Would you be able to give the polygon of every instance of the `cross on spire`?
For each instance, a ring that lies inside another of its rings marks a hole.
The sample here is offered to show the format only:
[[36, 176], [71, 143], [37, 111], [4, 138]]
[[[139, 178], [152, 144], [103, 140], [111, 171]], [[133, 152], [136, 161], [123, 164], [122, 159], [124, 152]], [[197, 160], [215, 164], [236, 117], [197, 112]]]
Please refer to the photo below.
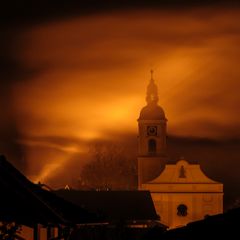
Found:
[[157, 85], [154, 83], [153, 74], [154, 71], [151, 68], [150, 72], [151, 74], [151, 78], [147, 88], [147, 93], [146, 100], [148, 104], [157, 104], [158, 100], [158, 94]]

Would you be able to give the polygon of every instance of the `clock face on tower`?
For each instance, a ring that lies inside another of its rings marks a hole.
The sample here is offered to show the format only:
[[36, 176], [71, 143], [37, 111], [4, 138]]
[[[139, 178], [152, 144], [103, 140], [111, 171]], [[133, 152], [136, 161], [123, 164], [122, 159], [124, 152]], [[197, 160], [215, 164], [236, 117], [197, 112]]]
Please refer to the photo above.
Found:
[[148, 126], [147, 129], [147, 135], [150, 136], [156, 136], [157, 134], [157, 126]]

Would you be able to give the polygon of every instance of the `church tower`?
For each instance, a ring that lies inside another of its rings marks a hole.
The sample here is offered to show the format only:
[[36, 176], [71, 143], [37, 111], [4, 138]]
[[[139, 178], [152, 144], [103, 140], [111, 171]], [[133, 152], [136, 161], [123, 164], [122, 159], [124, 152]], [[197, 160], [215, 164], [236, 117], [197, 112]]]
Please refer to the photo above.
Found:
[[166, 134], [167, 120], [165, 114], [163, 110], [158, 104], [158, 90], [156, 85], [153, 79], [153, 72], [151, 69], [151, 78], [149, 83], [147, 87], [147, 92], [146, 99], [147, 105], [141, 110], [140, 115], [138, 121], [138, 129], [139, 133], [138, 138], [138, 186], [141, 190], [141, 185], [152, 180], [158, 176], [163, 168], [166, 161]]
[[160, 217], [162, 223], [171, 228], [182, 226], [190, 222], [202, 219], [207, 215], [212, 215], [222, 213], [223, 207], [223, 184], [215, 181], [207, 177], [202, 171], [199, 164], [192, 164], [187, 161], [182, 159], [174, 163], [166, 164], [166, 134], [167, 120], [164, 111], [158, 104], [158, 91], [153, 79], [153, 71], [151, 71], [151, 78], [147, 88], [147, 94], [146, 99], [147, 105], [141, 110], [138, 122], [139, 133], [138, 140], [138, 186], [139, 190], [145, 190], [150, 191], [151, 195], [156, 211]]

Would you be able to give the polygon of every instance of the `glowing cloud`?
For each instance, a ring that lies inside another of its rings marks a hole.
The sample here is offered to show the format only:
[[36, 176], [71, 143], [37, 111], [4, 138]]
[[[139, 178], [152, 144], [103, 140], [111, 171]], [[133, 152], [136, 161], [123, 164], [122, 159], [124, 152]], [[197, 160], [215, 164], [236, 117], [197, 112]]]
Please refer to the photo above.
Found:
[[[56, 22], [48, 23], [27, 29], [17, 39], [17, 47], [16, 57], [24, 69], [33, 73], [29, 79], [23, 82], [17, 83], [12, 86], [14, 115], [17, 120], [17, 126], [23, 136], [19, 140], [27, 149], [26, 155], [30, 163], [37, 165], [41, 174], [33, 179], [46, 179], [49, 173], [64, 163], [80, 149], [85, 148], [88, 142], [97, 139], [109, 139], [114, 138], [113, 133], [130, 132], [136, 134], [136, 122], [140, 109], [145, 105], [145, 89], [150, 76], [149, 71], [152, 66], [155, 70], [154, 77], [159, 86], [160, 103], [166, 111], [166, 115], [169, 120], [169, 133], [182, 136], [196, 136], [213, 138], [239, 136], [239, 121], [236, 112], [240, 98], [236, 91], [239, 86], [240, 71], [238, 66], [240, 35], [240, 27], [237, 23], [239, 14], [238, 10], [229, 12], [220, 10], [203, 9], [185, 12], [146, 11], [127, 12], [89, 16]], [[60, 146], [50, 139], [42, 142], [36, 139], [45, 137], [74, 138], [81, 142], [80, 146], [65, 144]], [[42, 154], [44, 162], [38, 163], [36, 145], [46, 148]], [[57, 154], [48, 156], [47, 148], [51, 152], [61, 151]], [[44, 169], [40, 170], [43, 165]]]

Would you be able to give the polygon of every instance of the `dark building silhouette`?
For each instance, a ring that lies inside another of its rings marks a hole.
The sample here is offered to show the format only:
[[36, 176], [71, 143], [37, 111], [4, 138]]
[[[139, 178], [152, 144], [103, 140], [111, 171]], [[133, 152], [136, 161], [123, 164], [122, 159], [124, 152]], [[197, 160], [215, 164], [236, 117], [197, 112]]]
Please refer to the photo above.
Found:
[[147, 191], [89, 191], [67, 190], [59, 190], [54, 192], [66, 200], [84, 208], [92, 212], [94, 212], [104, 216], [109, 223], [113, 222], [124, 221], [128, 224], [136, 224], [141, 223], [146, 224], [152, 221], [158, 221], [159, 217], [156, 212], [152, 200], [150, 193]]
[[[0, 187], [1, 191], [0, 204], [0, 221], [13, 222], [30, 227], [34, 229], [34, 239], [39, 239], [38, 233], [40, 226], [47, 228], [51, 228], [58, 227], [60, 231], [66, 227], [72, 227], [77, 224], [93, 224], [106, 221], [96, 214], [90, 212], [82, 207], [72, 204], [74, 203], [69, 202], [49, 191], [44, 190], [39, 186], [31, 182], [7, 161], [4, 156], [0, 156]], [[59, 228], [60, 224], [62, 229]], [[48, 231], [50, 235], [51, 231]]]
[[162, 234], [166, 230], [166, 226], [165, 226], [159, 222], [159, 217], [156, 213], [149, 191], [88, 191], [66, 190], [59, 190], [54, 192], [61, 197], [75, 204], [83, 207], [102, 216], [106, 219], [106, 224], [92, 227], [84, 226], [80, 226], [72, 233], [71, 238], [72, 240], [83, 239], [102, 239], [108, 240], [122, 239], [126, 240], [143, 239], [150, 234], [149, 231], [152, 231], [153, 228], [158, 230], [158, 234]]
[[162, 239], [167, 240], [176, 240], [209, 239], [240, 239], [240, 208], [236, 208], [228, 211], [226, 213], [210, 216], [206, 216], [203, 220], [192, 222], [183, 227], [170, 230], [165, 233], [162, 237]]

